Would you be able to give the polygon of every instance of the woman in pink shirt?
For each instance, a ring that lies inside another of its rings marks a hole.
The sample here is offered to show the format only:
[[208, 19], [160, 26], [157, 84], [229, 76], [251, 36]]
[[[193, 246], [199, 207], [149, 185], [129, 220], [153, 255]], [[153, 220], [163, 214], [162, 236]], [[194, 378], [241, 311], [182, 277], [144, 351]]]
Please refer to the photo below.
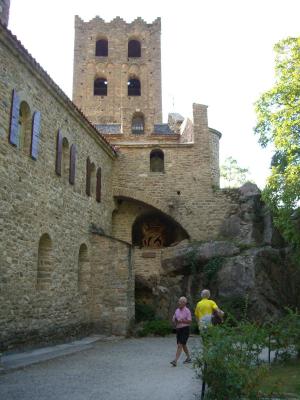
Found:
[[170, 362], [172, 366], [177, 367], [177, 362], [183, 350], [187, 357], [184, 363], [190, 363], [191, 361], [189, 351], [186, 344], [189, 337], [189, 333], [190, 329], [189, 327], [192, 321], [191, 313], [189, 309], [186, 307], [187, 301], [186, 297], [180, 297], [178, 303], [178, 307], [175, 312], [172, 320], [175, 325], [176, 329], [177, 343], [177, 348], [176, 355], [174, 360]]

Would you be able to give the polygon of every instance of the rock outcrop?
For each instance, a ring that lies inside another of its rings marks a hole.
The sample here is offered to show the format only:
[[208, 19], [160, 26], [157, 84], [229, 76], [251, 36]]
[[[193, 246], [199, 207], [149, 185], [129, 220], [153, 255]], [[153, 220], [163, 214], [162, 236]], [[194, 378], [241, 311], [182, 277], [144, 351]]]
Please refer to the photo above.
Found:
[[300, 270], [292, 264], [289, 251], [280, 235], [273, 225], [270, 212], [262, 201], [260, 192], [256, 185], [248, 183], [238, 189], [231, 190], [238, 199], [238, 206], [234, 214], [228, 216], [221, 228], [218, 240], [203, 243], [183, 241], [176, 246], [163, 249], [161, 260], [162, 269], [159, 278], [142, 280], [138, 279], [139, 300], [143, 300], [143, 289], [147, 291], [146, 302], [155, 308], [157, 316], [164, 318], [169, 318], [175, 308], [178, 297], [185, 294], [189, 300], [192, 309], [198, 300], [200, 291], [205, 287], [210, 288], [213, 297], [219, 302], [220, 306], [238, 316], [245, 312], [253, 319], [258, 320], [270, 319], [279, 315], [285, 307], [300, 306], [300, 295], [298, 290], [300, 282]]

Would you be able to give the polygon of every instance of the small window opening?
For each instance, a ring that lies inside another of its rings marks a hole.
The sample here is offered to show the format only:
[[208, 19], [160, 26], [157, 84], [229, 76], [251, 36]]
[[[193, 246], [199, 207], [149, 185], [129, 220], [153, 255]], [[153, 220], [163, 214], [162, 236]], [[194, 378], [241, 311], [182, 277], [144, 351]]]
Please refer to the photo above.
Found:
[[105, 39], [101, 39], [96, 42], [96, 49], [95, 54], [96, 56], [107, 57], [108, 55], [108, 41]]
[[141, 94], [141, 87], [140, 80], [135, 78], [133, 78], [128, 81], [128, 96], [140, 96]]
[[23, 148], [24, 153], [28, 155], [30, 155], [31, 138], [31, 128], [32, 124], [30, 107], [27, 103], [23, 101], [20, 105], [19, 114], [19, 148]]
[[94, 95], [96, 96], [98, 95], [103, 96], [107, 96], [107, 89], [108, 83], [106, 79], [102, 78], [99, 78], [94, 81]]
[[137, 40], [130, 40], [128, 43], [128, 57], [141, 57], [141, 45], [139, 41]]
[[154, 149], [156, 150], [152, 150], [150, 154], [150, 171], [153, 172], [164, 172], [164, 155], [163, 151], [159, 149]]
[[144, 119], [143, 115], [137, 114], [133, 116], [132, 121], [132, 133], [135, 134], [144, 134]]

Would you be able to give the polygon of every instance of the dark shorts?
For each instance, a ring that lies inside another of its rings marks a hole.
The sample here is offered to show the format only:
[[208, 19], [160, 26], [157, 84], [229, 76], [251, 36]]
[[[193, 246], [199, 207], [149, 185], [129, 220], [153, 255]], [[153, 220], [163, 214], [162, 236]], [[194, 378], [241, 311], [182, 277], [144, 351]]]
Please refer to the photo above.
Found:
[[178, 344], [186, 345], [184, 344], [186, 344], [189, 337], [190, 330], [188, 326], [182, 328], [176, 329], [177, 343]]

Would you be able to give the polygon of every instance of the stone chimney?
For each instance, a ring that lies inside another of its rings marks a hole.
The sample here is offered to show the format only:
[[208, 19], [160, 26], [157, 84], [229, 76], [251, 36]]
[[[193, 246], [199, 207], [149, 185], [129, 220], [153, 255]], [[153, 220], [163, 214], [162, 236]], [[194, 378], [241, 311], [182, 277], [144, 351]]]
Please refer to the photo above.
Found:
[[2, 24], [7, 27], [9, 18], [9, 12], [10, 4], [10, 0], [0, 0], [0, 20], [1, 24]]

